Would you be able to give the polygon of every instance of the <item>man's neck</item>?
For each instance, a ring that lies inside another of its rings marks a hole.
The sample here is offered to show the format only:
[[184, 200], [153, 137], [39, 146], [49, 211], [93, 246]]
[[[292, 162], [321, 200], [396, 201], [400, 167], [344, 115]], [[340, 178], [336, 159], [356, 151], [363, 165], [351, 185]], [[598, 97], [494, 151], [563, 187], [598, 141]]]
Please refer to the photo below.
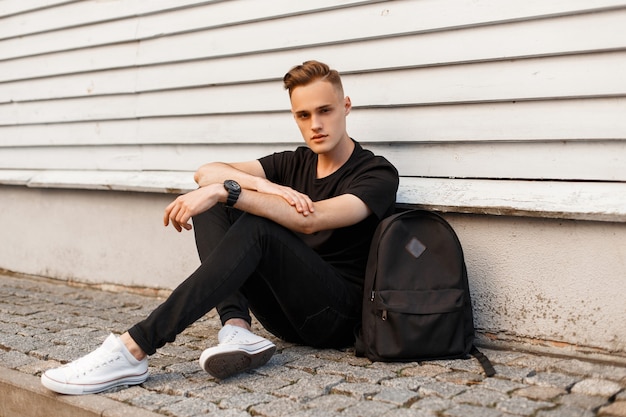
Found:
[[317, 178], [323, 178], [330, 175], [336, 171], [348, 161], [355, 147], [353, 140], [346, 134], [345, 137], [331, 152], [318, 155], [317, 168]]

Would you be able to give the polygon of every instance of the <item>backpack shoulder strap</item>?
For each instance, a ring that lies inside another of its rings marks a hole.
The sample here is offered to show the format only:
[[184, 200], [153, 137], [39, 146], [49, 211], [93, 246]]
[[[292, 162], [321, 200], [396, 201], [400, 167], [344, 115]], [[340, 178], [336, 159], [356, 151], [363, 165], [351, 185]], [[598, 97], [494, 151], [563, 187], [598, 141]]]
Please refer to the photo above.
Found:
[[492, 364], [488, 358], [473, 345], [470, 351], [470, 355], [474, 356], [478, 360], [482, 367], [487, 377], [495, 376], [496, 372]]

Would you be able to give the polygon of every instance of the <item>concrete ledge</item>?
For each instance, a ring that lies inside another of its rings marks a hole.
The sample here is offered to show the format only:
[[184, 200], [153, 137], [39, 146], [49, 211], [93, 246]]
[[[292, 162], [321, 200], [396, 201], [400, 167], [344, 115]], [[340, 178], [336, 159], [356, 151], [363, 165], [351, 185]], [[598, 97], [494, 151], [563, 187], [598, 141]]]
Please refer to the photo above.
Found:
[[49, 391], [42, 386], [38, 377], [24, 374], [13, 370], [0, 367], [0, 411], [0, 417], [10, 417], [14, 416], [27, 417], [131, 417], [156, 417], [160, 415], [143, 409], [134, 407], [105, 397], [96, 395], [74, 396], [59, 395]]
[[[542, 218], [548, 218], [616, 222], [626, 222], [626, 183], [616, 182], [556, 181], [542, 181], [493, 179], [432, 178], [401, 177], [397, 203], [414, 207], [443, 212]], [[0, 184], [25, 186], [32, 188], [49, 188], [124, 191], [178, 194], [190, 191], [196, 188], [191, 171], [88, 171], [52, 170], [48, 171], [18, 170], [0, 170]]]

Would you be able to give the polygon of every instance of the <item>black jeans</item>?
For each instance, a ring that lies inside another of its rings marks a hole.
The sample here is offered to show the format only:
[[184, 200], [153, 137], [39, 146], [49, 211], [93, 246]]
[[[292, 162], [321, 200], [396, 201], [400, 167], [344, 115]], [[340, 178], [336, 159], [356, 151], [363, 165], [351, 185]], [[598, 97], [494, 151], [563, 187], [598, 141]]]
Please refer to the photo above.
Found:
[[354, 327], [360, 320], [362, 297], [362, 288], [347, 280], [308, 246], [294, 233], [270, 220], [234, 210], [219, 204], [206, 212], [194, 217], [193, 222], [201, 266], [176, 288], [169, 297], [146, 318], [129, 329], [130, 335], [147, 354], [151, 355], [212, 309], [217, 306], [222, 322], [232, 318], [241, 318], [250, 322], [249, 308], [267, 330], [286, 341], [318, 347], [344, 347], [354, 342]]

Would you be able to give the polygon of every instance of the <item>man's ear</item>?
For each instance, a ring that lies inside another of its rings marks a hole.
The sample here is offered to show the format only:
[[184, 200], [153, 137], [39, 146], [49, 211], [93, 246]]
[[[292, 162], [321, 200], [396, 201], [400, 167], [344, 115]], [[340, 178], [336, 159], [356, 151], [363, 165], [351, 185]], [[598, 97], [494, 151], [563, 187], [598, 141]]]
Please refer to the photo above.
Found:
[[347, 115], [350, 113], [352, 106], [350, 97], [346, 96], [344, 100], [345, 101], [344, 105], [345, 111], [345, 115]]

